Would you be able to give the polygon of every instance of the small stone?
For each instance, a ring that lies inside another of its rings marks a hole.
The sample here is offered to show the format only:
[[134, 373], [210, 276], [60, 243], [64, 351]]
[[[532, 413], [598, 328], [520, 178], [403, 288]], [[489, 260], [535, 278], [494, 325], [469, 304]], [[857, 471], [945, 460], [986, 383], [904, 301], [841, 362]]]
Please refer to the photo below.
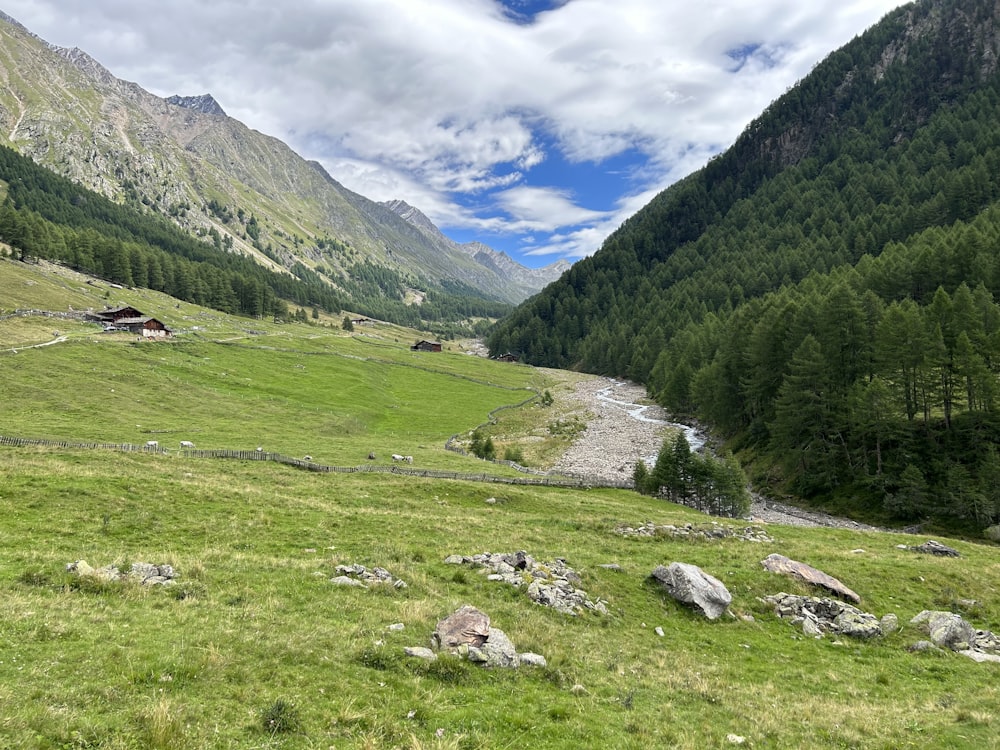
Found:
[[622, 571], [622, 567], [616, 563], [611, 563], [609, 564], [602, 564], [597, 567], [611, 571], [619, 572]]
[[466, 561], [462, 555], [453, 554], [445, 558], [444, 563], [447, 564], [462, 564]]
[[358, 580], [345, 575], [341, 575], [330, 579], [330, 582], [335, 585], [340, 586], [359, 587], [366, 588], [364, 583]]
[[990, 654], [979, 651], [968, 649], [957, 652], [979, 663], [989, 662], [996, 663], [1000, 663], [1000, 655], [994, 654]]
[[544, 656], [529, 652], [519, 654], [519, 662], [521, 666], [530, 666], [543, 668], [547, 666], [547, 662]]
[[730, 733], [726, 738], [729, 743], [734, 744], [744, 744], [745, 740], [745, 737]]
[[402, 631], [405, 629], [405, 625], [402, 623], [395, 623], [388, 626], [388, 630], [394, 632]]
[[407, 656], [423, 659], [429, 661], [434, 661], [438, 658], [436, 653], [429, 648], [423, 647], [406, 647], [403, 653]]
[[894, 633], [899, 630], [899, 625], [898, 618], [895, 614], [889, 613], [880, 618], [880, 627], [884, 634]]
[[662, 627], [661, 626], [657, 626], [654, 630], [655, 634], [660, 637], [665, 637], [665, 633]]

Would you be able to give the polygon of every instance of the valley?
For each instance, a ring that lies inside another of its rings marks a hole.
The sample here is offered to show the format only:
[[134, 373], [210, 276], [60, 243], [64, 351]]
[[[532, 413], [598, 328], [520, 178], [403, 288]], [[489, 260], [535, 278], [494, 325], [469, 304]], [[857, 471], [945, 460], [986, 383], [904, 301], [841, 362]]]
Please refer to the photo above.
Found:
[[[962, 556], [942, 559], [909, 551], [923, 536], [752, 522], [770, 541], [744, 541], [745, 522], [717, 518], [626, 490], [527, 487], [376, 473], [317, 473], [269, 462], [186, 457], [176, 446], [183, 439], [205, 448], [256, 448], [348, 466], [394, 452], [414, 455], [414, 466], [502, 473], [512, 470], [443, 449], [448, 436], [483, 425], [489, 411], [549, 390], [552, 405], [500, 410], [491, 431], [500, 447], [520, 446], [527, 464], [541, 468], [567, 452], [573, 440], [553, 424], [585, 419], [572, 395], [592, 377], [485, 360], [450, 342], [439, 354], [409, 351], [417, 332], [389, 326], [348, 335], [335, 320], [281, 324], [229, 316], [142, 290], [115, 289], [55, 267], [0, 260], [0, 296], [26, 308], [56, 310], [126, 304], [159, 313], [178, 335], [156, 343], [66, 320], [56, 324], [65, 343], [21, 349], [54, 339], [52, 318], [2, 316], [0, 334], [4, 397], [2, 434], [169, 445], [167, 453], [0, 446], [0, 586], [7, 606], [0, 620], [0, 744], [30, 748], [83, 747], [491, 748], [506, 745], [640, 747], [899, 747], [915, 741], [953, 747], [992, 747], [995, 664], [979, 664], [946, 650], [907, 651], [925, 635], [908, 621], [924, 609], [951, 609], [981, 628], [1000, 630], [995, 548], [982, 542], [946, 539]], [[898, 614], [900, 629], [870, 640], [806, 637], [764, 600], [782, 591], [809, 595], [809, 586], [764, 572], [760, 562], [772, 551], [818, 566], [857, 590], [867, 612]], [[522, 590], [444, 561], [448, 556], [522, 551], [540, 561], [565, 559], [590, 597], [607, 603], [607, 614], [564, 615], [527, 599]], [[405, 648], [426, 645], [435, 623], [465, 604], [477, 606], [523, 650], [543, 655], [547, 666], [491, 670], [445, 655], [430, 663], [404, 655]], [[651, 570], [674, 561], [697, 565], [724, 582], [734, 596], [729, 614], [714, 622], [674, 601], [649, 581]], [[175, 582], [166, 588], [84, 579], [65, 568], [81, 559], [93, 566], [169, 565]], [[407, 587], [342, 588], [331, 584], [339, 566], [383, 567]], [[622, 536], [619, 527], [646, 524], [733, 532], [733, 536]]]

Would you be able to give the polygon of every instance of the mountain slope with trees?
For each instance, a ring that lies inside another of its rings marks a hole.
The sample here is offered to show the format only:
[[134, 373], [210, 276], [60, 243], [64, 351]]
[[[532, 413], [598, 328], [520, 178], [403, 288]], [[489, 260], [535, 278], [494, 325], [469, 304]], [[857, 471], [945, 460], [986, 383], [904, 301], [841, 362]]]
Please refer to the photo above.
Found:
[[[415, 326], [465, 308], [489, 306], [496, 315], [543, 287], [543, 280], [516, 278], [455, 248], [453, 243], [423, 233], [383, 206], [343, 187], [317, 164], [301, 158], [280, 140], [257, 132], [228, 116], [211, 96], [160, 98], [129, 82], [119, 79], [83, 51], [50, 46], [0, 11], [0, 142], [58, 174], [90, 189], [113, 202], [169, 221], [196, 238], [224, 242], [224, 249], [294, 279], [304, 274], [324, 288], [322, 296], [344, 299], [357, 312]], [[437, 308], [412, 309], [414, 299], [439, 300]]]
[[490, 351], [521, 351], [528, 362], [626, 376], [646, 384], [664, 406], [705, 420], [725, 433], [770, 485], [862, 513], [981, 526], [1000, 517], [1000, 421], [996, 418], [1000, 364], [1000, 269], [995, 258], [1000, 241], [1000, 22], [995, 2], [984, 0], [924, 0], [898, 9], [816, 67], [812, 73], [750, 124], [729, 150], [660, 195], [619, 229], [593, 257], [577, 263], [563, 278], [518, 309], [490, 335]]

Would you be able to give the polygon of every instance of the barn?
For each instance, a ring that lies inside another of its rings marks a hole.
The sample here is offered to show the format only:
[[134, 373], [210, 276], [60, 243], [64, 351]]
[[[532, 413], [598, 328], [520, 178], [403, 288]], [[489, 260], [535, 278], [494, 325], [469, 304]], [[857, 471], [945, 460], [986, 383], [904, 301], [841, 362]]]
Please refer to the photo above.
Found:
[[96, 312], [93, 315], [93, 319], [104, 324], [117, 326], [120, 321], [127, 319], [141, 318], [143, 314], [135, 308], [130, 306], [123, 306]]
[[415, 343], [411, 348], [411, 350], [415, 351], [442, 352], [442, 346], [441, 342], [422, 340]]

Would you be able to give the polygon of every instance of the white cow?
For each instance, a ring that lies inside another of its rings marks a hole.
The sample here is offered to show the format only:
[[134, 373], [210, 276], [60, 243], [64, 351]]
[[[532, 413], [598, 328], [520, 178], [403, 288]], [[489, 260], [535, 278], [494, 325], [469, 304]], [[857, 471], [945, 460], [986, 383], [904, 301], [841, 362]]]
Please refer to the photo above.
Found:
[[404, 461], [404, 456], [403, 456], [399, 454], [392, 454], [391, 457], [394, 462], [399, 462]]
[[154, 440], [151, 440], [146, 442], [146, 447], [153, 448], [159, 447], [158, 446], [158, 441]]
[[413, 457], [411, 456], [405, 456], [404, 455], [403, 460], [404, 461], [411, 464], [413, 463]]
[[180, 441], [180, 446], [182, 449], [187, 448], [192, 449], [195, 447], [194, 442], [185, 440]]

